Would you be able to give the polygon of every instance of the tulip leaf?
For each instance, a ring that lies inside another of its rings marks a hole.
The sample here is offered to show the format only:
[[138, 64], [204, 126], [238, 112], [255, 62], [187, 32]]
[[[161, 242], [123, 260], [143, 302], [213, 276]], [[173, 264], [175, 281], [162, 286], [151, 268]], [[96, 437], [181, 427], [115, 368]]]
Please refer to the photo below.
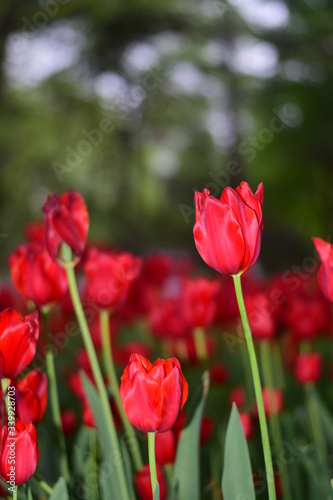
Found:
[[133, 485], [133, 474], [130, 457], [129, 456], [128, 450], [123, 440], [121, 438], [120, 441], [120, 446], [122, 454], [124, 461], [124, 465], [127, 482], [129, 493], [131, 500], [135, 500], [136, 498]]
[[199, 500], [200, 496], [200, 475], [199, 452], [200, 431], [202, 415], [208, 391], [209, 383], [209, 375], [206, 371], [203, 376], [203, 386], [199, 389], [202, 392], [201, 399], [188, 425], [182, 430], [177, 448], [176, 458], [174, 472], [174, 495], [177, 500]]
[[50, 496], [49, 495], [49, 500], [69, 500], [69, 497], [66, 485], [65, 479], [61, 476], [53, 488], [53, 490]]
[[233, 403], [226, 434], [224, 457], [224, 463], [222, 479], [222, 486], [223, 498], [226, 500], [244, 499], [249, 500], [255, 500], [255, 496], [252, 472], [251, 465], [247, 443], [238, 411], [237, 406]]
[[81, 375], [85, 391], [89, 401], [96, 422], [97, 430], [104, 454], [105, 459], [100, 468], [100, 482], [103, 498], [107, 499], [112, 498], [118, 499], [122, 498], [122, 491], [118, 477], [117, 471], [117, 467], [122, 466], [122, 457], [118, 455], [118, 452], [112, 448], [109, 437], [103, 407], [100, 397], [95, 388], [83, 371]]
[[159, 485], [157, 482], [153, 496], [153, 500], [160, 500], [160, 490]]

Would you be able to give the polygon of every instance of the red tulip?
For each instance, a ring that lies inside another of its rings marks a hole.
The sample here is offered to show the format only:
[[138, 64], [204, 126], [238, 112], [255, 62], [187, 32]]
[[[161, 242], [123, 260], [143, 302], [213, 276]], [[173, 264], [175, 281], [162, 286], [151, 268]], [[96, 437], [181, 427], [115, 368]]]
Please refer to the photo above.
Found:
[[225, 188], [220, 199], [210, 196], [210, 191], [206, 188], [203, 193], [195, 192], [196, 220], [193, 231], [196, 248], [203, 259], [210, 267], [223, 274], [232, 275], [241, 274], [254, 265], [259, 255], [263, 228], [262, 204], [263, 200], [263, 184], [260, 183], [254, 196], [247, 182], [242, 182], [240, 186], [235, 190], [229, 187]]
[[[267, 388], [263, 388], [262, 393], [264, 405], [265, 412], [266, 416], [277, 415], [282, 411], [283, 405], [283, 395], [281, 390], [279, 389]], [[258, 412], [257, 407], [255, 407], [254, 414], [258, 417]]]
[[39, 334], [38, 313], [36, 312], [30, 315], [24, 317], [14, 309], [8, 308], [0, 313], [0, 378], [7, 378], [11, 379], [15, 377], [28, 366], [34, 357]]
[[93, 247], [89, 252], [84, 268], [86, 275], [87, 297], [101, 309], [113, 308], [114, 309], [118, 308], [125, 300], [133, 280], [138, 276], [141, 268], [141, 259], [136, 257], [129, 253], [113, 254], [109, 252], [102, 252]]
[[56, 193], [48, 197], [43, 207], [46, 226], [46, 246], [52, 259], [64, 262], [60, 253], [62, 245], [64, 242], [72, 249], [74, 261], [78, 261], [83, 253], [87, 238], [89, 226], [89, 216], [87, 208], [83, 198], [79, 193], [73, 191], [69, 191], [60, 196]]
[[27, 374], [23, 379], [19, 380], [15, 383], [16, 389], [15, 391], [16, 407], [18, 417], [23, 424], [30, 421], [37, 425], [44, 415], [47, 403], [47, 392], [48, 382], [46, 374], [37, 369]]
[[121, 378], [120, 394], [123, 406], [126, 414], [131, 423], [138, 429], [143, 432], [164, 432], [171, 429], [188, 396], [188, 385], [182, 373], [179, 362], [176, 358], [172, 358], [165, 360], [158, 359], [153, 365], [145, 358], [138, 354], [132, 354]]
[[157, 433], [155, 439], [155, 452], [156, 460], [161, 466], [174, 463], [175, 459], [176, 449], [176, 438], [175, 434], [173, 430], [169, 430], [163, 433]]
[[294, 374], [297, 381], [302, 384], [310, 383], [314, 383], [318, 381], [321, 375], [322, 369], [322, 361], [320, 353], [304, 353], [298, 355], [296, 359], [295, 368]]
[[216, 363], [210, 367], [210, 372], [211, 382], [216, 384], [219, 385], [224, 385], [228, 378], [228, 370], [225, 365], [224, 365], [220, 363]]
[[16, 419], [15, 425], [2, 427], [0, 437], [1, 476], [12, 486], [22, 484], [29, 480], [35, 472], [39, 458], [39, 454], [36, 429], [31, 422], [24, 424], [20, 421]]
[[11, 275], [13, 282], [26, 299], [31, 300], [38, 306], [50, 305], [56, 303], [66, 292], [68, 287], [65, 270], [52, 260], [45, 248], [27, 244], [19, 246], [15, 252], [10, 255], [9, 262]]
[[202, 327], [204, 328], [210, 326], [213, 322], [215, 317], [217, 305], [216, 297], [219, 289], [219, 285], [218, 281], [212, 281], [200, 276], [199, 278], [191, 280], [187, 278], [183, 278], [183, 290], [186, 312], [188, 315], [188, 321], [193, 327]]
[[239, 410], [241, 410], [245, 407], [246, 401], [246, 394], [244, 388], [239, 386], [234, 388], [230, 391], [229, 400], [229, 404], [231, 407], [233, 402], [235, 403]]
[[319, 238], [313, 238], [313, 242], [318, 253], [321, 261], [321, 265], [317, 274], [318, 282], [326, 298], [331, 302], [333, 302], [333, 253], [332, 244], [329, 243]]
[[[138, 472], [134, 480], [135, 486], [140, 500], [153, 500], [153, 496], [150, 475], [150, 469], [148, 463]], [[163, 473], [161, 468], [157, 464], [157, 479], [159, 484], [160, 492], [160, 500], [165, 500], [167, 496], [167, 484]]]
[[61, 418], [63, 430], [65, 435], [69, 435], [73, 433], [75, 430], [77, 426], [78, 419], [76, 414], [73, 410], [69, 409], [66, 409], [61, 412]]
[[285, 320], [290, 329], [295, 340], [305, 340], [314, 338], [329, 328], [331, 318], [331, 314], [329, 304], [321, 294], [319, 295], [309, 296], [300, 293], [300, 294], [291, 296], [289, 299], [285, 309]]
[[180, 295], [173, 297], [168, 297], [156, 300], [150, 312], [148, 320], [153, 333], [158, 337], [175, 338], [185, 337], [191, 335], [191, 325], [185, 309], [184, 299], [182, 295]]
[[254, 428], [251, 415], [247, 413], [240, 413], [240, 418], [245, 436], [248, 441], [252, 436], [254, 432]]
[[255, 293], [245, 293], [244, 298], [249, 322], [253, 337], [256, 340], [268, 340], [274, 337], [276, 330], [275, 320], [271, 306], [271, 302], [268, 297], [264, 292], [259, 292]]

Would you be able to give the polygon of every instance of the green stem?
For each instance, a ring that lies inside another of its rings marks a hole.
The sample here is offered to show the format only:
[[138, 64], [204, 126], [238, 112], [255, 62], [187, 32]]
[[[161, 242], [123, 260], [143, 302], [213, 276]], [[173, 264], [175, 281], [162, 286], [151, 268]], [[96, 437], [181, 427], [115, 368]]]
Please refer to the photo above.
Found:
[[47, 493], [50, 495], [52, 494], [53, 490], [45, 481], [41, 480], [39, 482], [40, 487]]
[[253, 385], [252, 386], [251, 381], [252, 375], [251, 366], [249, 362], [249, 358], [247, 352], [247, 347], [246, 345], [243, 341], [240, 345], [240, 351], [241, 361], [243, 368], [245, 380], [246, 391], [247, 395], [246, 402], [247, 405], [252, 404], [253, 398], [254, 398]]
[[158, 482], [157, 477], [156, 463], [155, 454], [155, 432], [148, 432], [148, 453], [149, 457], [150, 475], [151, 481], [152, 491], [153, 497]]
[[[83, 339], [88, 355], [95, 382], [100, 396], [107, 425], [108, 437], [112, 448], [117, 456], [121, 456], [118, 440], [110, 407], [107, 391], [105, 387], [96, 352], [93, 344], [88, 326], [81, 302], [76, 281], [75, 272], [73, 267], [67, 267], [66, 270], [71, 298]], [[118, 470], [120, 487], [122, 492], [122, 500], [126, 500], [129, 499], [129, 495], [126, 480], [123, 463], [121, 463]], [[63, 245], [65, 252], [68, 254], [66, 259], [69, 263], [71, 259], [71, 250], [67, 246]]]
[[243, 325], [246, 341], [248, 349], [257, 404], [262, 443], [265, 463], [269, 500], [276, 500], [276, 493], [275, 489], [274, 476], [271, 453], [266, 419], [262, 394], [262, 390], [261, 385], [257, 360], [251, 331], [247, 316], [246, 310], [244, 302], [241, 284], [241, 275], [235, 275], [233, 276], [236, 295], [241, 318]]
[[8, 396], [6, 393], [8, 386], [10, 381], [8, 379], [4, 378], [2, 378], [1, 381], [1, 386], [4, 397], [4, 400], [5, 404], [6, 414], [8, 414]]
[[278, 385], [282, 390], [285, 389], [286, 384], [285, 377], [284, 369], [282, 360], [280, 347], [278, 342], [274, 341], [273, 345], [274, 367], [274, 371], [276, 374]]
[[50, 337], [48, 312], [43, 313], [46, 337], [49, 341], [49, 346], [46, 353], [46, 368], [48, 379], [49, 394], [51, 402], [51, 409], [53, 421], [57, 431], [59, 441], [60, 457], [60, 466], [61, 472], [67, 483], [70, 481], [70, 474], [67, 454], [65, 437], [62, 424], [60, 407], [57, 386], [56, 374], [54, 358]]
[[17, 500], [18, 496], [18, 488], [19, 487], [15, 486], [13, 494], [13, 500]]
[[[260, 351], [263, 377], [265, 386], [269, 389], [273, 389], [274, 385], [272, 373], [273, 363], [271, 352], [272, 345], [266, 339], [260, 343]], [[276, 454], [279, 455], [283, 449], [283, 439], [278, 415], [272, 414], [269, 421], [271, 434]], [[292, 494], [290, 481], [288, 469], [284, 467], [282, 471], [283, 497], [287, 500], [292, 500]]]
[[313, 392], [314, 388], [312, 384], [308, 383], [305, 387], [308, 413], [311, 425], [314, 440], [322, 458], [322, 460], [326, 460], [327, 454], [327, 449], [324, 435], [323, 434], [319, 414], [319, 409], [316, 402]]
[[205, 336], [205, 332], [203, 328], [201, 327], [195, 327], [193, 331], [193, 338], [195, 347], [196, 355], [199, 361], [200, 360], [206, 360], [207, 358], [207, 352]]
[[139, 445], [134, 430], [125, 413], [120, 396], [119, 386], [112, 353], [112, 347], [110, 338], [109, 317], [109, 310], [100, 310], [100, 324], [102, 336], [103, 354], [104, 367], [107, 375], [109, 386], [111, 387], [113, 396], [126, 434], [129, 448], [131, 453], [136, 472], [140, 471], [143, 466]]

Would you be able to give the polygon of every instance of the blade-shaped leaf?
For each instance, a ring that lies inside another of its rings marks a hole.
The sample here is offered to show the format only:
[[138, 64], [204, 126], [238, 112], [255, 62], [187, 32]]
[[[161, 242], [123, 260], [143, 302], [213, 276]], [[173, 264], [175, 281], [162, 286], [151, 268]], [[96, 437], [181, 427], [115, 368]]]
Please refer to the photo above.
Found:
[[61, 477], [57, 482], [54, 487], [52, 493], [49, 498], [49, 500], [67, 500], [70, 498], [69, 497], [66, 485], [65, 479]]
[[200, 429], [203, 410], [208, 391], [209, 383], [209, 375], [206, 371], [203, 376], [203, 383], [201, 400], [194, 413], [193, 417], [183, 430], [180, 437], [177, 449], [176, 459], [174, 473], [174, 479], [175, 497], [179, 500], [199, 500], [200, 496], [200, 475], [199, 452]]
[[105, 460], [100, 467], [100, 484], [103, 498], [107, 499], [111, 498], [120, 499], [123, 495], [119, 477], [117, 470], [118, 467], [123, 467], [123, 459], [116, 450], [112, 448], [108, 434], [107, 428], [107, 424], [104, 413], [102, 403], [100, 397], [95, 388], [87, 377], [84, 372], [81, 372], [84, 388], [96, 421], [97, 429], [100, 441], [103, 448]]
[[224, 463], [222, 479], [222, 487], [223, 495], [225, 500], [232, 500], [243, 498], [249, 500], [255, 500], [255, 496], [251, 466], [247, 443], [244, 433], [239, 414], [235, 403], [233, 403], [232, 409], [227, 429], [224, 456]]
[[156, 485], [153, 497], [153, 500], [160, 500], [160, 490], [158, 482], [157, 485]]

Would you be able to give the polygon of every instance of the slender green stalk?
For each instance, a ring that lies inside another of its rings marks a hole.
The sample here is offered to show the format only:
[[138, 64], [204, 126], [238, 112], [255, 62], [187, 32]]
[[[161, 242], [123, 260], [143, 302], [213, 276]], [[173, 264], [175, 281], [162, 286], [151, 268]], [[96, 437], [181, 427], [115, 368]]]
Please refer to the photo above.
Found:
[[47, 493], [50, 495], [51, 495], [53, 491], [52, 487], [49, 486], [45, 481], [41, 480], [39, 482], [40, 487]]
[[248, 349], [253, 379], [256, 398], [262, 442], [266, 472], [268, 491], [269, 500], [276, 500], [276, 493], [275, 489], [274, 476], [271, 453], [266, 419], [262, 394], [262, 390], [261, 385], [257, 360], [251, 331], [247, 316], [246, 310], [244, 302], [241, 284], [241, 275], [234, 275], [233, 277], [238, 305], [243, 326]]
[[196, 327], [193, 332], [193, 337], [195, 348], [196, 353], [198, 360], [206, 360], [207, 358], [207, 351], [205, 337], [205, 332], [203, 328], [201, 327]]
[[13, 500], [17, 500], [18, 496], [18, 488], [19, 487], [15, 486], [13, 494]]
[[143, 463], [138, 442], [133, 428], [126, 415], [121, 401], [117, 376], [114, 363], [110, 338], [109, 317], [109, 310], [100, 310], [100, 324], [102, 336], [103, 354], [104, 367], [106, 372], [109, 384], [112, 390], [112, 392], [127, 438], [129, 450], [130, 450], [135, 468], [137, 472], [142, 469]]
[[[260, 350], [262, 369], [263, 377], [265, 386], [269, 389], [273, 389], [274, 387], [272, 369], [273, 365], [271, 353], [271, 347], [272, 347], [268, 341], [265, 340], [260, 343]], [[275, 453], [279, 455], [283, 449], [283, 439], [278, 415], [272, 414], [269, 421], [272, 439], [274, 444]], [[283, 497], [286, 500], [292, 500], [292, 494], [290, 480], [288, 471], [285, 466], [282, 471]]]
[[155, 432], [148, 432], [148, 452], [149, 458], [150, 474], [152, 490], [152, 491], [153, 496], [158, 482], [157, 477], [156, 463], [155, 454]]
[[[95, 349], [93, 344], [88, 326], [81, 302], [77, 285], [74, 268], [68, 266], [66, 269], [71, 298], [83, 339], [88, 355], [94, 379], [100, 396], [107, 425], [108, 438], [114, 451], [117, 456], [121, 456], [118, 440], [110, 407], [107, 391], [103, 379]], [[128, 500], [129, 496], [123, 464], [122, 462], [118, 467], [119, 482], [122, 493], [122, 500]], [[63, 248], [67, 263], [71, 261], [71, 251], [69, 247], [63, 244]]]
[[[285, 389], [286, 385], [286, 380], [284, 368], [282, 359], [280, 346], [278, 341], [273, 341], [273, 361], [274, 371], [278, 385], [281, 389]], [[302, 480], [300, 476], [299, 464], [294, 462], [293, 467], [292, 475], [290, 469], [288, 469], [287, 474], [290, 470], [290, 476], [292, 476], [292, 485], [294, 493], [294, 498], [302, 498], [303, 492], [303, 485]], [[289, 442], [291, 442], [295, 435], [294, 423], [293, 419], [288, 410], [284, 414], [284, 418], [286, 437]]]
[[8, 412], [8, 396], [6, 392], [9, 384], [9, 380], [5, 378], [2, 378], [1, 381], [1, 386], [4, 397], [6, 412], [7, 414]]
[[47, 350], [45, 358], [46, 360], [46, 368], [48, 379], [49, 394], [51, 402], [51, 409], [53, 421], [57, 431], [59, 441], [60, 455], [60, 466], [61, 472], [67, 483], [70, 481], [70, 474], [67, 454], [65, 437], [62, 424], [60, 407], [58, 393], [54, 357], [50, 339], [49, 323], [48, 318], [49, 320], [48, 311], [43, 313], [46, 336], [49, 340], [49, 346]]
[[284, 389], [286, 385], [285, 376], [281, 354], [279, 343], [276, 341], [274, 341], [273, 346], [273, 355], [274, 371], [276, 374], [278, 385], [282, 389]]
[[316, 403], [313, 392], [314, 390], [313, 384], [309, 383], [305, 385], [306, 396], [307, 408], [314, 440], [318, 449], [323, 460], [326, 460], [327, 454], [327, 448], [325, 438], [322, 429], [320, 420], [319, 409]]
[[240, 351], [241, 361], [243, 368], [247, 396], [246, 400], [247, 402], [247, 406], [253, 400], [254, 396], [253, 385], [251, 382], [252, 375], [251, 366], [249, 362], [249, 359], [247, 351], [247, 346], [243, 341], [240, 345]]

